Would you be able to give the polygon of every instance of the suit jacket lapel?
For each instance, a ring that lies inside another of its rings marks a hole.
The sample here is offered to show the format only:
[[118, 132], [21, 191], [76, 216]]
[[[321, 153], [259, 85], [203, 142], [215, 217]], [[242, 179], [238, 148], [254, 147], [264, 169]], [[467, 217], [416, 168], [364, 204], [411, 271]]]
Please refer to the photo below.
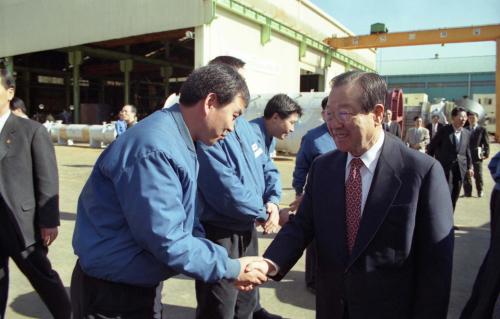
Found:
[[377, 164], [363, 212], [355, 244], [348, 263], [347, 267], [351, 266], [352, 264], [366, 248], [375, 235], [385, 218], [389, 208], [393, 201], [401, 186], [401, 181], [395, 169], [403, 163], [400, 154], [394, 146], [396, 142], [386, 135], [382, 151]]
[[0, 160], [4, 159], [3, 158], [7, 153], [14, 139], [15, 129], [15, 119], [16, 121], [15, 115], [11, 114], [10, 114], [0, 134]]

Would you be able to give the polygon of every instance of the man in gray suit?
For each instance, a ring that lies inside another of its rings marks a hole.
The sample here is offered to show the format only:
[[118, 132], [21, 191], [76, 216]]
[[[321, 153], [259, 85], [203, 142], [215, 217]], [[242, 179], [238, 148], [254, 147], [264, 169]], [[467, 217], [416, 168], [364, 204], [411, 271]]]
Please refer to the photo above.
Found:
[[59, 276], [53, 269], [47, 257], [48, 247], [56, 238], [58, 233], [59, 217], [58, 175], [54, 149], [46, 128], [37, 122], [14, 115], [9, 108], [9, 101], [13, 98], [15, 90], [15, 82], [13, 77], [5, 71], [0, 69], [0, 318], [3, 318], [6, 308], [9, 280], [8, 258], [12, 258], [18, 267], [28, 279], [48, 308], [55, 319], [66, 319], [71, 317], [70, 301]]
[[392, 121], [392, 112], [390, 109], [386, 109], [384, 115], [384, 120], [382, 124], [382, 128], [387, 132], [390, 133], [399, 138], [401, 138], [401, 131], [400, 127], [398, 123], [394, 121]]
[[316, 316], [320, 319], [353, 319], [446, 318], [450, 293], [453, 249], [452, 206], [441, 165], [431, 157], [408, 148], [391, 134], [386, 134], [382, 128], [386, 85], [378, 74], [353, 71], [339, 75], [332, 80], [333, 87], [328, 100], [328, 126], [338, 149], [318, 157], [312, 164], [302, 201], [295, 217], [284, 226], [264, 254], [265, 261], [253, 264], [249, 268], [258, 267], [277, 281], [286, 275], [301, 256], [304, 249], [314, 237], [317, 249]]

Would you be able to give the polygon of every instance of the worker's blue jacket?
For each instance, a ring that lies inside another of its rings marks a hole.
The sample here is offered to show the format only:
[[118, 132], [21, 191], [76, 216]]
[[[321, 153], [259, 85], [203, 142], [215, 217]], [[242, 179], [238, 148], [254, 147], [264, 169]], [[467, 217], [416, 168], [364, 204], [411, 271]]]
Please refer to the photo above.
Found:
[[227, 135], [224, 139], [210, 147], [198, 142], [197, 149], [198, 158], [200, 165], [200, 173], [198, 177], [198, 185], [204, 204], [200, 218], [202, 222], [223, 228], [238, 231], [251, 230], [256, 219], [262, 221], [268, 219], [264, 203], [271, 202], [279, 205], [281, 193], [281, 183], [278, 170], [262, 148], [250, 124], [244, 118], [240, 117], [235, 122], [235, 130]]
[[192, 232], [195, 221], [198, 165], [195, 148], [178, 105], [158, 111], [140, 122], [111, 144], [99, 157], [78, 201], [77, 217], [73, 240], [73, 246], [83, 271], [90, 276], [115, 282], [144, 286], [153, 286], [170, 277], [180, 273], [205, 281], [217, 281], [224, 278], [233, 279], [238, 276], [240, 269], [239, 261], [228, 258], [226, 250], [205, 239], [193, 237]]
[[258, 137], [260, 145], [265, 150], [267, 155], [271, 158], [271, 154], [275, 151], [276, 145], [276, 138], [268, 134], [265, 125], [265, 117], [259, 117], [250, 121], [250, 123], [254, 131]]
[[299, 150], [296, 156], [296, 162], [293, 177], [292, 185], [297, 195], [302, 194], [306, 181], [307, 175], [313, 161], [316, 157], [325, 153], [336, 149], [335, 143], [332, 137], [329, 133], [326, 122], [321, 125], [310, 130], [303, 136]]

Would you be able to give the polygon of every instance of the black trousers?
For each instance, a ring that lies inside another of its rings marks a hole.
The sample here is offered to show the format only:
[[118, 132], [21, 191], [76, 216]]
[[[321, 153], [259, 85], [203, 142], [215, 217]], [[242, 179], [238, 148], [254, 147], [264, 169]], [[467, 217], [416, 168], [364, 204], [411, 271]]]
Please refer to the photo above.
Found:
[[460, 171], [460, 169], [458, 163], [453, 163], [455, 164], [451, 164], [451, 166], [449, 169], [445, 170], [445, 176], [448, 182], [448, 184], [450, 191], [453, 208], [454, 211], [455, 209], [456, 203], [459, 197], [462, 186], [462, 177]]
[[492, 318], [495, 304], [499, 296], [500, 290], [500, 200], [500, 190], [493, 190], [490, 203], [491, 223], [491, 230], [490, 247], [480, 268], [474, 284], [471, 296], [466, 305], [461, 315], [460, 319], [481, 319]]
[[[196, 287], [197, 306], [196, 315], [196, 319], [251, 319], [257, 304], [258, 294], [256, 289], [248, 292], [242, 292], [237, 290], [232, 282], [225, 279], [215, 283], [206, 283], [197, 280], [195, 285]], [[258, 243], [257, 232], [254, 226], [250, 231], [238, 232], [209, 225], [204, 224], [207, 239], [225, 248], [231, 258], [239, 258], [245, 256], [254, 256], [258, 255]]]
[[305, 269], [305, 278], [306, 286], [314, 289], [315, 287], [315, 282], [317, 259], [317, 253], [314, 239], [309, 245], [306, 250]]
[[72, 276], [71, 285], [71, 295], [74, 319], [108, 318], [125, 319], [162, 319], [161, 291], [162, 284], [151, 287], [142, 287], [103, 280], [86, 275], [82, 270], [77, 260]]
[[4, 318], [7, 304], [9, 281], [9, 274], [8, 261], [10, 257], [21, 271], [27, 278], [35, 290], [39, 295], [55, 319], [67, 319], [71, 318], [71, 310], [70, 301], [63, 284], [57, 272], [53, 270], [50, 262], [47, 257], [48, 249], [39, 242], [27, 248], [25, 248], [14, 229], [12, 222], [5, 212], [0, 209], [0, 318]]
[[[482, 192], [483, 188], [483, 178], [482, 165], [482, 161], [475, 161], [474, 163], [473, 161], [474, 177], [477, 192], [479, 193]], [[471, 196], [472, 192], [473, 185], [472, 182], [472, 177], [468, 174], [467, 173], [463, 184], [464, 190], [464, 194], [467, 196]]]

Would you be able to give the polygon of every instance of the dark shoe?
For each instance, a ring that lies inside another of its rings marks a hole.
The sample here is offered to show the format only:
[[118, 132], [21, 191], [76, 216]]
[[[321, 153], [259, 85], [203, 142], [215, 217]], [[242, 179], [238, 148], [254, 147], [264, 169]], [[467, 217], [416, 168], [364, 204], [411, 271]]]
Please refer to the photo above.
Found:
[[465, 194], [461, 197], [472, 197], [472, 195], [470, 194]]
[[478, 193], [478, 197], [481, 198], [484, 196], [484, 192], [483, 191], [479, 191]]
[[263, 308], [262, 308], [257, 311], [253, 313], [253, 319], [282, 319], [282, 317], [281, 316], [272, 314], [267, 311]]
[[460, 230], [460, 228], [458, 226], [454, 225], [453, 228], [455, 230]]

